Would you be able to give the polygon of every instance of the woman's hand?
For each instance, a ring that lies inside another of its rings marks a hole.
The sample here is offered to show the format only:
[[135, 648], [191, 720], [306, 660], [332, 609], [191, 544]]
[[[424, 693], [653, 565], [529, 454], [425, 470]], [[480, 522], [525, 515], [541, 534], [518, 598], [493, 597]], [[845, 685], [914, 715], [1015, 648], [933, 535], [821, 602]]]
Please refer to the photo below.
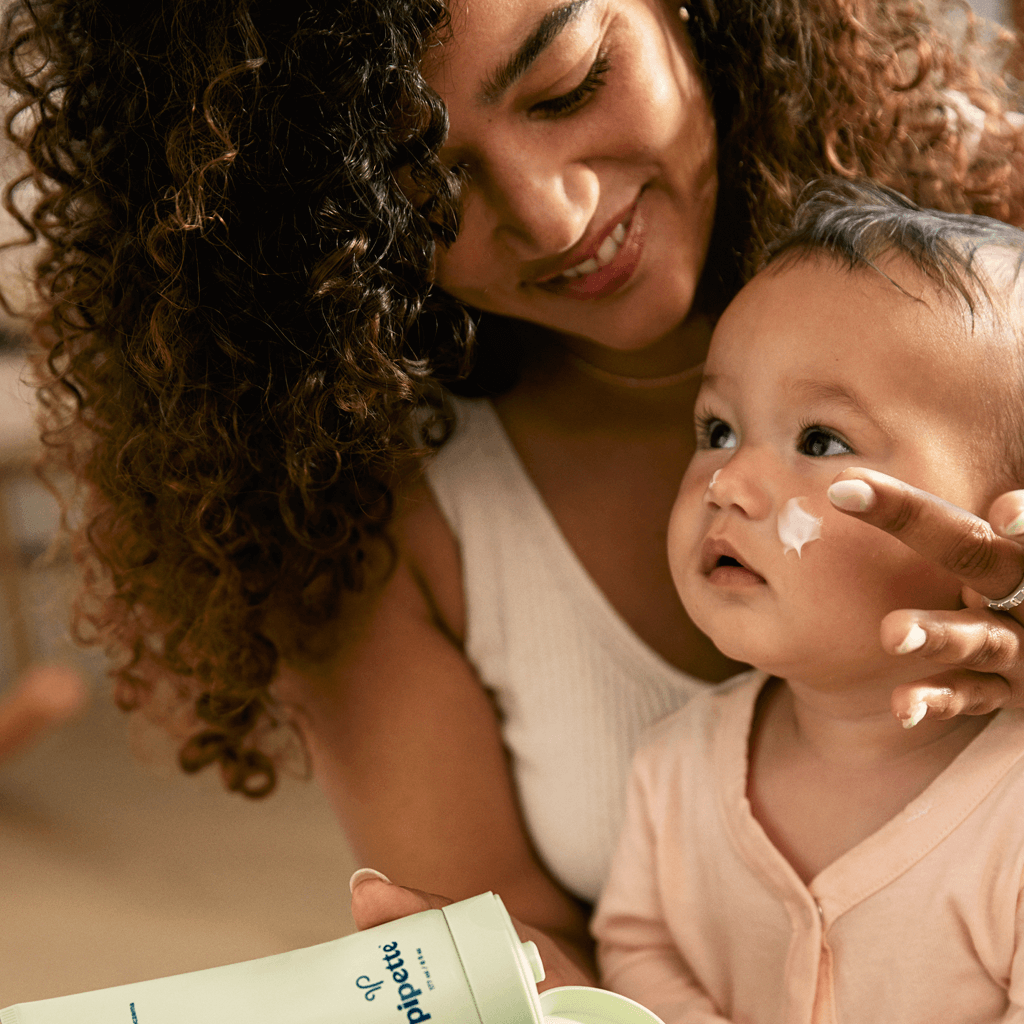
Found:
[[[391, 883], [385, 876], [371, 869], [361, 869], [354, 873], [350, 881], [352, 896], [352, 914], [358, 929], [362, 930], [426, 910], [443, 908], [453, 902], [448, 898]], [[571, 957], [555, 937], [513, 918], [516, 930], [522, 940], [532, 940], [537, 946], [545, 971], [545, 980], [537, 986], [540, 991], [563, 985], [596, 985], [596, 979], [591, 969], [577, 958]]]
[[943, 720], [960, 714], [985, 714], [1002, 707], [1024, 707], [1024, 604], [1005, 613], [988, 610], [986, 601], [1003, 599], [1014, 592], [1024, 579], [1024, 489], [1005, 493], [992, 502], [987, 522], [934, 496], [881, 473], [864, 469], [848, 469], [837, 477], [828, 494], [837, 509], [890, 533], [928, 560], [956, 575], [965, 585], [961, 596], [966, 607], [957, 611], [897, 610], [884, 617], [881, 627], [882, 647], [894, 654], [919, 658], [936, 666], [936, 675], [895, 688], [892, 700], [893, 713], [909, 728], [927, 716]]

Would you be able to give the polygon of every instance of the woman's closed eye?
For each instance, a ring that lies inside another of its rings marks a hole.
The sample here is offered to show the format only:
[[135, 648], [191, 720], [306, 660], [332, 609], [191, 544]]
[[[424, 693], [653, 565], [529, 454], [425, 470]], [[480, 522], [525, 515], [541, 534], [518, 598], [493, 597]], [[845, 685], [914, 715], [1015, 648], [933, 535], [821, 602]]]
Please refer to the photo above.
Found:
[[554, 117], [565, 116], [584, 106], [594, 93], [604, 84], [611, 67], [610, 61], [607, 53], [601, 50], [598, 54], [583, 80], [575, 87], [562, 95], [541, 101], [531, 106], [529, 112], [540, 117]]
[[828, 428], [817, 425], [810, 425], [802, 428], [796, 449], [802, 454], [814, 457], [828, 457], [854, 454], [852, 447], [836, 432]]

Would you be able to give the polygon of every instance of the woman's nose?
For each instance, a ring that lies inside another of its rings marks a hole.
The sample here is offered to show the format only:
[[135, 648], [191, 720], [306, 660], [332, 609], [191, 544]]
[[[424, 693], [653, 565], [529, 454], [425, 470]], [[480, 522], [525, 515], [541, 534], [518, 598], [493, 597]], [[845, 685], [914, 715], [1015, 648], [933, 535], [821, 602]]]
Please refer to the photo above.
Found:
[[713, 474], [704, 496], [705, 502], [723, 509], [734, 509], [752, 520], [766, 519], [771, 513], [773, 505], [771, 496], [765, 485], [769, 468], [756, 452], [748, 449], [739, 449], [729, 460]]
[[599, 182], [596, 174], [586, 163], [559, 159], [556, 154], [525, 149], [521, 152], [510, 151], [492, 159], [486, 169], [482, 185], [483, 199], [491, 209], [494, 232], [498, 240], [520, 260], [531, 260], [553, 256], [570, 248], [584, 236], [597, 209], [599, 198]]

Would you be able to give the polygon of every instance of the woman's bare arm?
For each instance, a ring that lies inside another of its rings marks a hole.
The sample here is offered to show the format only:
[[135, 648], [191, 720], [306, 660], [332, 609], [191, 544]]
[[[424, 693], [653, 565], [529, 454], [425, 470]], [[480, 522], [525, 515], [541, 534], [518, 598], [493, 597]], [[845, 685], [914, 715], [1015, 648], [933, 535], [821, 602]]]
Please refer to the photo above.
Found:
[[549, 973], [548, 984], [584, 983], [592, 978], [592, 958], [584, 911], [541, 868], [525, 834], [493, 704], [460, 650], [463, 617], [460, 568], [455, 541], [424, 487], [404, 500], [395, 528], [399, 559], [393, 574], [378, 593], [346, 608], [344, 634], [338, 652], [322, 664], [285, 667], [276, 686], [279, 697], [297, 707], [316, 777], [332, 805], [360, 863], [380, 870], [397, 883], [458, 900], [492, 889], [539, 945]]

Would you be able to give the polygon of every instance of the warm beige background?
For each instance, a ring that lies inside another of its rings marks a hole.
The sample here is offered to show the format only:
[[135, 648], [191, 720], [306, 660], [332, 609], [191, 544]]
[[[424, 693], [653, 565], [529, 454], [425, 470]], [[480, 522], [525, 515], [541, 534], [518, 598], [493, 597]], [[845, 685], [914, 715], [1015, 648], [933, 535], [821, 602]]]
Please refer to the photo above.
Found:
[[112, 706], [100, 684], [85, 715], [0, 768], [0, 1006], [257, 957], [328, 940], [352, 930], [346, 881], [354, 866], [337, 827], [315, 785], [288, 779], [270, 799], [256, 803], [223, 793], [214, 773], [190, 779], [177, 772], [159, 737], [137, 730], [129, 737], [128, 722]]
[[270, 799], [254, 802], [223, 792], [215, 771], [189, 778], [177, 770], [169, 742], [156, 730], [113, 708], [102, 656], [77, 650], [68, 636], [68, 601], [75, 587], [74, 571], [66, 559], [47, 566], [37, 559], [56, 526], [55, 505], [29, 471], [32, 393], [17, 384], [21, 362], [0, 354], [0, 528], [0, 633], [0, 703], [11, 690], [20, 661], [55, 660], [75, 665], [89, 681], [91, 700], [83, 715], [0, 766], [0, 1006], [249, 959], [332, 939], [352, 930], [346, 881], [354, 867], [340, 832], [315, 785], [288, 778]]
[[97, 691], [85, 715], [0, 768], [0, 1006], [258, 957], [331, 939], [352, 931], [346, 880], [355, 866], [316, 786], [287, 779], [278, 794], [257, 804], [222, 792], [215, 773], [190, 779], [177, 772], [158, 738], [144, 733], [129, 738], [126, 719], [114, 709], [97, 680]]

